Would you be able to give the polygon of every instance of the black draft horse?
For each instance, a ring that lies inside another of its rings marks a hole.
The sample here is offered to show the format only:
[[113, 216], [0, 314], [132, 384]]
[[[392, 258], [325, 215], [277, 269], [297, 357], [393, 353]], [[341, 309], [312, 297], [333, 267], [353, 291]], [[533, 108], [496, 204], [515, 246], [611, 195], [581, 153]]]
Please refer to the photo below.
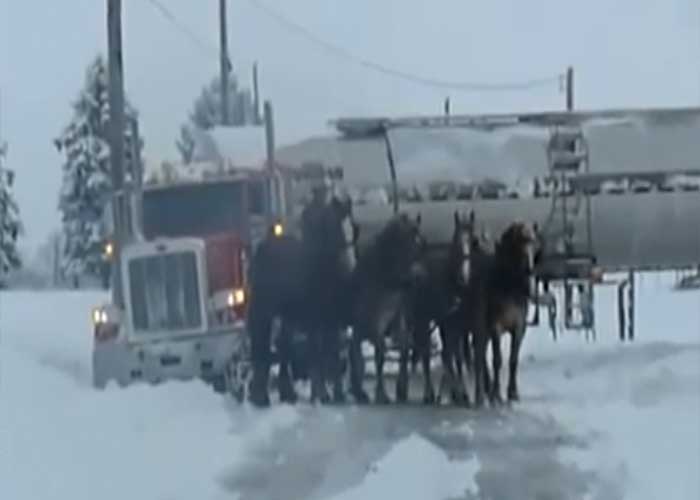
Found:
[[291, 338], [294, 331], [306, 332], [309, 346], [308, 357], [312, 390], [311, 401], [329, 402], [329, 397], [326, 388], [326, 381], [329, 376], [333, 377], [335, 399], [342, 400], [342, 376], [336, 360], [339, 352], [339, 325], [343, 324], [346, 313], [337, 307], [342, 304], [356, 264], [355, 244], [357, 237], [357, 227], [352, 218], [351, 202], [333, 197], [327, 202], [317, 197], [304, 211], [304, 233], [301, 239], [289, 234], [277, 235], [271, 234], [259, 244], [251, 263], [251, 300], [248, 314], [253, 367], [253, 377], [250, 388], [250, 401], [259, 406], [269, 406], [268, 388], [271, 359], [272, 322], [279, 317], [282, 326], [277, 343], [280, 360], [279, 391], [282, 402], [295, 402], [297, 397], [293, 387], [291, 373]]
[[[500, 378], [501, 360], [500, 337], [506, 332], [511, 333], [511, 339], [507, 393], [509, 402], [519, 400], [517, 377], [519, 353], [526, 330], [529, 301], [533, 298], [535, 290], [534, 270], [537, 238], [534, 229], [524, 222], [514, 222], [505, 229], [497, 243], [493, 254], [483, 255], [478, 265], [474, 265], [469, 288], [473, 319], [473, 342], [475, 362], [475, 406], [483, 406], [485, 386], [491, 403], [496, 404], [502, 400], [500, 392]], [[493, 376], [490, 382], [486, 362], [486, 349], [490, 340], [493, 352]]]
[[364, 360], [360, 344], [366, 339], [374, 344], [376, 379], [374, 402], [381, 404], [389, 403], [384, 381], [385, 341], [389, 333], [396, 333], [401, 354], [401, 369], [396, 389], [399, 397], [408, 392], [408, 376], [407, 369], [409, 352], [408, 329], [406, 325], [406, 314], [410, 308], [407, 303], [409, 291], [416, 281], [424, 277], [427, 272], [423, 263], [426, 242], [420, 230], [421, 216], [411, 219], [404, 213], [393, 217], [382, 230], [369, 244], [359, 258], [353, 281], [352, 337], [350, 347], [350, 370], [351, 392], [356, 402], [363, 404], [370, 401], [363, 387]]
[[[466, 218], [455, 210], [453, 236], [445, 258], [443, 248], [431, 248], [426, 252], [425, 263], [428, 274], [413, 287], [411, 295], [412, 327], [414, 338], [414, 352], [420, 357], [424, 380], [423, 403], [430, 404], [440, 398], [443, 386], [449, 386], [452, 402], [468, 404], [468, 397], [463, 382], [463, 371], [461, 342], [465, 336], [465, 329], [469, 328], [468, 305], [463, 299], [464, 291], [470, 277], [472, 248], [477, 244], [473, 210]], [[431, 357], [431, 322], [435, 322], [439, 330], [442, 344], [441, 357], [444, 372], [437, 399], [432, 381], [430, 361]], [[467, 358], [468, 369], [470, 364]]]

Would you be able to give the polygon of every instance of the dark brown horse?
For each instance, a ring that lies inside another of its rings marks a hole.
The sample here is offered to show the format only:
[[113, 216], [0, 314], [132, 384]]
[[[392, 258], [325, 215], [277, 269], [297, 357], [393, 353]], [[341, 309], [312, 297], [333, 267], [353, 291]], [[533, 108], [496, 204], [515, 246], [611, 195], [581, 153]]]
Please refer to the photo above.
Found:
[[[519, 400], [517, 377], [519, 353], [526, 330], [528, 305], [534, 294], [535, 279], [534, 274], [534, 265], [536, 240], [534, 230], [528, 225], [522, 222], [515, 222], [505, 230], [496, 244], [495, 253], [481, 256], [479, 263], [475, 263], [470, 283], [472, 304], [474, 316], [473, 331], [473, 342], [476, 368], [475, 399], [476, 406], [483, 406], [485, 385], [490, 401], [494, 404], [501, 401], [500, 384], [501, 355], [500, 344], [500, 336], [507, 332], [512, 336], [509, 363], [509, 375], [507, 393], [509, 402]], [[493, 377], [489, 385], [486, 361], [486, 348], [490, 340], [493, 351]]]
[[[456, 212], [454, 216], [454, 228], [448, 267], [453, 278], [452, 292], [457, 294], [456, 301], [441, 326], [443, 377], [441, 384], [441, 394], [443, 387], [448, 388], [452, 401], [456, 403], [469, 404], [469, 399], [464, 382], [464, 374], [474, 376], [474, 362], [473, 333], [476, 327], [477, 312], [480, 297], [476, 295], [479, 291], [479, 287], [474, 285], [479, 279], [479, 270], [489, 265], [493, 252], [490, 239], [484, 226], [478, 231], [474, 213], [470, 211], [469, 216], [465, 217]], [[490, 377], [487, 369], [482, 374], [486, 391], [490, 386]]]
[[474, 213], [465, 218], [455, 211], [452, 241], [446, 255], [443, 248], [432, 248], [426, 254], [425, 263], [428, 274], [413, 287], [411, 295], [411, 326], [414, 338], [414, 351], [421, 361], [424, 380], [424, 403], [429, 404], [436, 400], [432, 379], [430, 363], [431, 353], [431, 323], [435, 323], [439, 330], [442, 343], [441, 357], [444, 372], [440, 386], [439, 397], [444, 386], [449, 388], [452, 400], [456, 403], [469, 403], [463, 380], [462, 350], [460, 344], [468, 327], [468, 305], [462, 301], [464, 290], [469, 280], [471, 265], [471, 253], [475, 238]]
[[361, 341], [368, 340], [374, 344], [376, 377], [375, 402], [382, 404], [389, 402], [384, 380], [385, 338], [397, 329], [398, 333], [402, 367], [397, 385], [397, 395], [407, 391], [407, 368], [409, 351], [405, 317], [409, 308], [407, 304], [407, 294], [416, 281], [426, 274], [423, 260], [425, 241], [420, 231], [420, 214], [414, 221], [405, 214], [394, 216], [359, 257], [358, 265], [353, 277], [353, 311], [352, 324], [353, 332], [350, 349], [351, 392], [358, 403], [365, 403], [370, 401], [363, 388], [364, 359], [361, 350]]
[[[326, 390], [326, 381], [329, 374], [328, 366], [338, 364], [328, 358], [337, 356], [339, 328], [347, 321], [344, 306], [356, 260], [354, 247], [357, 233], [352, 217], [351, 204], [334, 197], [326, 202], [319, 197], [305, 211], [306, 230], [302, 239], [289, 234], [276, 235], [271, 233], [257, 248], [251, 263], [251, 299], [249, 307], [248, 324], [251, 338], [253, 373], [249, 397], [255, 405], [265, 406], [269, 404], [268, 386], [271, 357], [272, 325], [275, 318], [281, 319], [281, 332], [277, 342], [280, 360], [279, 390], [282, 401], [293, 402], [297, 399], [291, 381], [291, 336], [296, 330], [305, 333], [308, 340], [308, 361], [312, 387], [312, 401], [319, 400], [325, 402], [330, 399]], [[335, 399], [342, 399], [342, 385], [339, 370], [334, 370]]]

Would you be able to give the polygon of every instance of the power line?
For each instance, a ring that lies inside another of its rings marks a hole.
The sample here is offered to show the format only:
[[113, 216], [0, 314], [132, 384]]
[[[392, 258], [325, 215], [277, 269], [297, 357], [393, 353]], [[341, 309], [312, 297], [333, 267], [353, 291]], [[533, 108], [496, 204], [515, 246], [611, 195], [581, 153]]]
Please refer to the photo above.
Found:
[[[359, 57], [345, 49], [322, 39], [304, 27], [290, 20], [258, 0], [247, 0], [251, 4], [286, 28], [296, 32], [308, 40], [324, 49], [329, 53], [374, 71], [417, 84], [429, 87], [473, 92], [482, 91], [492, 92], [513, 91], [523, 91], [546, 86], [556, 83], [561, 83], [563, 77], [561, 73], [547, 77], [511, 83], [492, 83], [460, 82], [448, 81], [424, 77], [386, 66], [376, 62]], [[183, 23], [159, 0], [148, 0], [157, 11], [186, 36], [201, 50], [209, 55], [218, 59], [219, 51], [217, 47], [200, 37]]]
[[511, 83], [486, 83], [464, 82], [453, 82], [424, 77], [389, 67], [382, 64], [359, 57], [339, 46], [330, 43], [322, 39], [304, 27], [294, 22], [277, 12], [258, 0], [248, 0], [248, 2], [289, 30], [294, 31], [308, 40], [320, 46], [330, 53], [375, 71], [418, 84], [431, 87], [467, 91], [520, 91], [549, 85], [560, 82], [562, 77], [561, 73], [547, 77]]
[[159, 0], [148, 0], [155, 9], [172, 24], [204, 52], [211, 56], [219, 58], [219, 50], [216, 46], [200, 37], [193, 31], [184, 24], [180, 22], [174, 14]]

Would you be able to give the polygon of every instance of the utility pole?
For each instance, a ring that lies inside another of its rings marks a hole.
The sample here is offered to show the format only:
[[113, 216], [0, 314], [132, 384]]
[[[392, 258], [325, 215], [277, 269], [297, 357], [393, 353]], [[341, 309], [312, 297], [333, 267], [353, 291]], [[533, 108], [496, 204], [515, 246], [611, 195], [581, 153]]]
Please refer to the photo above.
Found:
[[264, 121], [266, 141], [266, 152], [268, 168], [272, 169], [274, 165], [275, 159], [274, 155], [275, 151], [274, 119], [271, 101], [267, 100], [264, 103]]
[[262, 121], [260, 114], [260, 100], [259, 93], [258, 70], [258, 66], [256, 61], [253, 66], [253, 84], [254, 106], [254, 116], [253, 120], [256, 125], [261, 125]]
[[124, 194], [124, 94], [122, 50], [122, 4], [121, 0], [107, 0], [108, 62], [110, 121], [109, 129], [110, 133], [110, 159], [112, 183], [112, 203], [114, 234], [112, 269], [112, 297], [115, 304], [119, 307], [123, 307], [124, 303], [121, 275], [121, 253], [125, 238], [123, 224], [126, 198]]
[[231, 66], [228, 54], [227, 39], [227, 9], [226, 0], [219, 0], [220, 46], [221, 96], [221, 113], [222, 125], [229, 125], [229, 84], [228, 79]]
[[566, 107], [567, 111], [573, 111], [574, 105], [574, 72], [573, 67], [569, 66], [566, 73]]
[[131, 120], [132, 150], [132, 184], [133, 204], [132, 226], [134, 235], [139, 239], [143, 238], [142, 199], [143, 177], [143, 168], [142, 159], [140, 153], [140, 141], [139, 122], [137, 116]]

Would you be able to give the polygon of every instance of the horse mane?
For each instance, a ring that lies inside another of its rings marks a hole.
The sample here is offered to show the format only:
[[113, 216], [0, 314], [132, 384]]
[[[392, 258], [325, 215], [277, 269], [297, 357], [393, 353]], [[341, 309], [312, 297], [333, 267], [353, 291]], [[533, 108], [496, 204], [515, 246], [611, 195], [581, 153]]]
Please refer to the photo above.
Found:
[[380, 282], [384, 279], [390, 280], [392, 276], [388, 276], [388, 270], [392, 268], [391, 261], [392, 257], [391, 250], [395, 239], [401, 236], [401, 233], [410, 229], [411, 222], [404, 214], [393, 216], [382, 229], [369, 243], [362, 254], [359, 257], [357, 267], [357, 276], [372, 276], [380, 278]]
[[526, 264], [523, 260], [523, 252], [524, 246], [529, 240], [525, 224], [520, 222], [514, 222], [508, 226], [496, 243], [493, 258], [493, 284], [503, 291], [520, 294], [529, 295], [529, 288], [528, 281], [532, 270], [527, 268]]

